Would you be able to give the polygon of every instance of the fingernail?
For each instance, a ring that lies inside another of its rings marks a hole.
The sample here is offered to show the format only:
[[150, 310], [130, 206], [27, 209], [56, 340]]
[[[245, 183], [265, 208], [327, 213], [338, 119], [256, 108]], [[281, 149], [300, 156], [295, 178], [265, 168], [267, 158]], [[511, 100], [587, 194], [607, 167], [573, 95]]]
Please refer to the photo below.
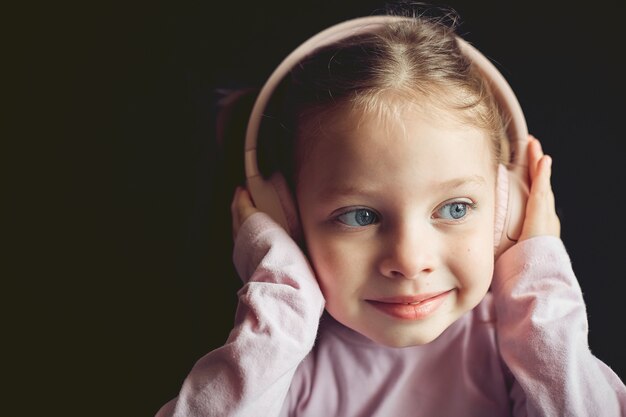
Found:
[[551, 168], [552, 164], [552, 158], [550, 156], [546, 155], [544, 157], [546, 161], [547, 166]]

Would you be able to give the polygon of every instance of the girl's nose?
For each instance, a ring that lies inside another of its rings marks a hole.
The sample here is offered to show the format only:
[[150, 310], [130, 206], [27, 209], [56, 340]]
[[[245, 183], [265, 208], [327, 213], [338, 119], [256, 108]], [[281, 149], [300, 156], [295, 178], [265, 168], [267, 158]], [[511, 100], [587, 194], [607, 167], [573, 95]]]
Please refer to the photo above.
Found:
[[380, 271], [383, 276], [390, 278], [416, 279], [425, 276], [434, 271], [436, 263], [436, 240], [432, 233], [421, 233], [404, 228], [397, 233], [389, 233], [388, 239], [385, 239], [379, 264]]

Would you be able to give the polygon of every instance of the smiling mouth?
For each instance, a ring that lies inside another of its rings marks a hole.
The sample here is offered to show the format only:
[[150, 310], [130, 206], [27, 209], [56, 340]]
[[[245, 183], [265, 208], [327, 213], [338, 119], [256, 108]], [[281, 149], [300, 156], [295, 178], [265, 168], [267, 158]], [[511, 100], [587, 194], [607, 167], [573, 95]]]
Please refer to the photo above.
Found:
[[402, 296], [388, 297], [365, 301], [378, 310], [392, 317], [403, 320], [420, 320], [426, 318], [437, 311], [440, 306], [444, 303], [453, 290], [448, 290], [441, 292], [424, 294], [413, 296]]

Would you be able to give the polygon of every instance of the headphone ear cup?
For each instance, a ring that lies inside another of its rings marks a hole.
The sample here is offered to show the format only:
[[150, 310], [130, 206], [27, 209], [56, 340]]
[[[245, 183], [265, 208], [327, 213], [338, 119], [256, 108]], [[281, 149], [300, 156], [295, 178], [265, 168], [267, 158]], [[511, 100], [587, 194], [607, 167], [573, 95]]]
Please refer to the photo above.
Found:
[[[504, 211], [504, 222], [501, 230], [496, 230], [496, 242], [495, 254], [496, 258], [510, 247], [514, 245], [518, 240], [521, 233], [525, 216], [526, 204], [529, 193], [529, 188], [526, 181], [522, 176], [521, 172], [526, 170], [509, 170], [503, 167], [498, 170], [498, 201], [496, 205], [496, 220]], [[506, 181], [506, 192], [500, 188]]]
[[501, 253], [500, 248], [502, 245], [503, 236], [505, 236], [504, 229], [508, 209], [509, 189], [509, 174], [505, 166], [500, 163], [497, 170], [495, 205], [494, 234], [494, 252], [496, 256]]
[[281, 173], [276, 172], [271, 175], [269, 180], [274, 189], [284, 217], [287, 227], [286, 229], [293, 239], [297, 241], [300, 237], [300, 226], [297, 208], [296, 205], [295, 200], [284, 177]]
[[294, 200], [291, 195], [286, 181], [280, 173], [275, 173], [266, 181], [259, 175], [247, 178], [247, 187], [252, 197], [256, 208], [267, 214], [282, 227], [295, 239], [300, 238], [300, 230], [297, 212]]
[[270, 216], [270, 217], [282, 227], [289, 232], [289, 224], [283, 208], [282, 203], [275, 185], [276, 181], [265, 180], [262, 176], [256, 175], [248, 178], [246, 186], [252, 197], [253, 202], [256, 208]]

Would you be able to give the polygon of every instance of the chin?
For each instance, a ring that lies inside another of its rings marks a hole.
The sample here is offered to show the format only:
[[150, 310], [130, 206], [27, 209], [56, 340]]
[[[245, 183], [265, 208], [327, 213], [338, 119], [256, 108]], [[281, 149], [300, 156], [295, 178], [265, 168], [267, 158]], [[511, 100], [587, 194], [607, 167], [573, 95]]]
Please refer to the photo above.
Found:
[[452, 310], [435, 315], [424, 320], [405, 322], [399, 322], [395, 320], [390, 321], [386, 319], [381, 321], [372, 321], [369, 328], [365, 327], [361, 329], [365, 336], [378, 343], [385, 346], [397, 348], [425, 345], [434, 341], [439, 337], [458, 320], [458, 311]]
[[417, 332], [405, 329], [399, 329], [395, 331], [392, 328], [380, 334], [366, 334], [364, 335], [379, 344], [389, 347], [400, 348], [423, 345], [430, 343], [437, 339], [445, 330], [445, 328], [439, 331], [435, 330], [427, 332]]

